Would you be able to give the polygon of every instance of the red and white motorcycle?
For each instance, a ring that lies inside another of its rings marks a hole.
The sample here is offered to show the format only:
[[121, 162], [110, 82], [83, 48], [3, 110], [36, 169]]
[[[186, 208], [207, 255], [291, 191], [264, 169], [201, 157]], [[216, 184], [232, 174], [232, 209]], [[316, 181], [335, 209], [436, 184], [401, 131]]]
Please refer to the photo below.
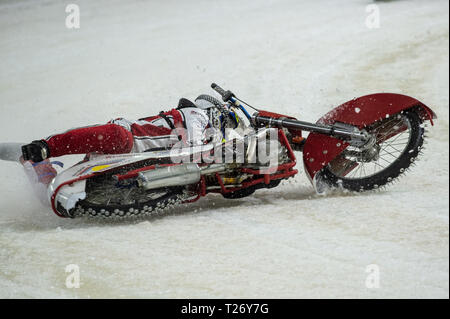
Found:
[[[371, 94], [354, 99], [335, 108], [314, 123], [300, 121], [290, 116], [259, 110], [251, 116], [246, 109], [250, 106], [238, 98], [230, 91], [226, 91], [212, 83], [212, 88], [222, 96], [223, 103], [211, 96], [207, 97], [218, 107], [234, 114], [241, 113], [241, 117], [252, 130], [241, 138], [217, 144], [209, 144], [192, 147], [132, 154], [108, 155], [91, 155], [88, 161], [81, 162], [58, 174], [48, 186], [48, 197], [55, 213], [62, 217], [94, 216], [119, 217], [147, 214], [182, 203], [193, 202], [210, 193], [219, 193], [230, 199], [246, 197], [261, 188], [272, 188], [297, 174], [295, 152], [303, 152], [304, 167], [307, 175], [317, 192], [322, 192], [329, 188], [340, 188], [356, 192], [373, 190], [389, 183], [404, 173], [421, 152], [424, 136], [424, 121], [432, 122], [436, 116], [432, 110], [421, 102], [409, 96], [387, 93]], [[261, 144], [272, 145], [274, 135], [277, 143], [269, 156], [261, 156]], [[231, 152], [232, 161], [220, 160]], [[303, 131], [309, 132], [307, 139], [301, 135]]]

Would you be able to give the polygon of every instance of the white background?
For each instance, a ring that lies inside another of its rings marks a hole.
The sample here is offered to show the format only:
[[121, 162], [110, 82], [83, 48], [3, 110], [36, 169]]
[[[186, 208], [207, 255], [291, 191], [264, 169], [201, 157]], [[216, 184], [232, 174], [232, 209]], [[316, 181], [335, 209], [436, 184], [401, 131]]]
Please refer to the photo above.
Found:
[[[3, 142], [29, 142], [72, 127], [105, 122], [114, 117], [141, 118], [175, 106], [180, 97], [194, 98], [201, 93], [211, 93], [210, 82], [216, 82], [259, 107], [313, 121], [334, 107], [357, 96], [378, 92], [396, 92], [413, 96], [431, 107], [440, 116], [429, 134], [429, 143], [421, 160], [400, 182], [380, 192], [352, 195], [316, 196], [303, 171], [300, 153], [298, 167], [301, 173], [294, 179], [273, 190], [262, 190], [245, 199], [227, 200], [213, 194], [190, 206], [183, 206], [163, 217], [123, 222], [60, 219], [36, 200], [19, 164], [7, 162], [0, 163], [0, 297], [174, 297], [178, 298], [221, 297], [279, 298], [328, 297], [392, 298], [397, 297], [449, 297], [448, 142], [449, 77], [448, 0], [379, 2], [381, 17], [379, 30], [365, 27], [367, 0], [279, 1], [75, 1], [81, 8], [81, 28], [70, 30], [65, 27], [65, 7], [70, 1], [6, 1], [0, 2], [0, 135]], [[65, 268], [69, 263], [80, 266], [81, 285], [79, 289], [67, 289]], [[380, 289], [366, 289], [366, 267], [376, 263], [380, 269]]]

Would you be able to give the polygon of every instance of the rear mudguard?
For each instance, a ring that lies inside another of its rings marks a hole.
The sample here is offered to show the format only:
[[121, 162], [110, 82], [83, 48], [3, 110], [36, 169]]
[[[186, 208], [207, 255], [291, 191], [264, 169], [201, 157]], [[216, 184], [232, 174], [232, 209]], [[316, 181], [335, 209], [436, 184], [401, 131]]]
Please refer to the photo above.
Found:
[[[404, 110], [414, 107], [419, 107], [420, 116], [425, 120], [429, 120], [433, 125], [433, 119], [437, 117], [432, 110], [421, 102], [411, 97], [399, 94], [387, 93], [378, 93], [360, 97], [347, 102], [337, 107], [319, 119], [317, 123], [326, 124], [330, 125], [339, 122], [356, 126], [361, 129], [377, 121], [398, 113]], [[303, 150], [303, 158], [305, 171], [313, 184], [315, 175], [331, 161], [339, 155], [349, 145], [343, 141], [330, 136], [317, 133], [310, 133], [305, 143]]]

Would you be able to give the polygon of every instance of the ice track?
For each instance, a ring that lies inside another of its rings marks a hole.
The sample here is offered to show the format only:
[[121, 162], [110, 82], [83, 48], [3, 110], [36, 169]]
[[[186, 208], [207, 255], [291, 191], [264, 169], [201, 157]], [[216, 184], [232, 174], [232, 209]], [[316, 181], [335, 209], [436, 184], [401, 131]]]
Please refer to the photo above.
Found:
[[[272, 190], [260, 190], [247, 199], [226, 200], [219, 196], [209, 196], [190, 206], [183, 206], [162, 216], [121, 222], [60, 219], [34, 198], [21, 168], [13, 163], [2, 162], [0, 166], [0, 298], [22, 297], [93, 298], [99, 297], [192, 298], [202, 297], [293, 298], [392, 298], [449, 298], [449, 130], [448, 121], [449, 97], [448, 0], [379, 2], [381, 22], [379, 30], [365, 27], [366, 6], [373, 3], [365, 0], [275, 1], [75, 1], [81, 9], [81, 29], [65, 29], [65, 3], [52, 0], [0, 1], [0, 135], [3, 142], [30, 141], [73, 127], [105, 122], [116, 117], [140, 118], [173, 107], [180, 97], [193, 98], [208, 91], [209, 84], [214, 81], [233, 90], [246, 100], [260, 107], [314, 121], [333, 107], [354, 97], [376, 92], [395, 92], [414, 96], [434, 109], [440, 118], [430, 132], [424, 155], [404, 178], [385, 190], [364, 194], [335, 194], [317, 197], [304, 174]], [[65, 267], [70, 264], [79, 265], [81, 288], [67, 289]], [[366, 288], [367, 265], [379, 266], [380, 288]], [[62, 158], [70, 164], [78, 159]]]

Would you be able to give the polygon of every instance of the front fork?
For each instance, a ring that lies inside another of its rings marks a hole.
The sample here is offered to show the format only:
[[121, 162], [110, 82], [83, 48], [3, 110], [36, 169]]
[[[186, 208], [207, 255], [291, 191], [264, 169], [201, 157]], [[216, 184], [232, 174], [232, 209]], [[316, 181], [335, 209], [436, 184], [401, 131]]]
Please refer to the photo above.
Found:
[[361, 147], [370, 142], [371, 136], [364, 130], [360, 130], [356, 127], [345, 123], [336, 123], [332, 125], [315, 124], [288, 118], [279, 118], [264, 116], [260, 116], [257, 112], [251, 117], [252, 121], [255, 126], [264, 126], [284, 128], [296, 130], [300, 130], [318, 133], [335, 137], [336, 138], [344, 140], [353, 146]]

